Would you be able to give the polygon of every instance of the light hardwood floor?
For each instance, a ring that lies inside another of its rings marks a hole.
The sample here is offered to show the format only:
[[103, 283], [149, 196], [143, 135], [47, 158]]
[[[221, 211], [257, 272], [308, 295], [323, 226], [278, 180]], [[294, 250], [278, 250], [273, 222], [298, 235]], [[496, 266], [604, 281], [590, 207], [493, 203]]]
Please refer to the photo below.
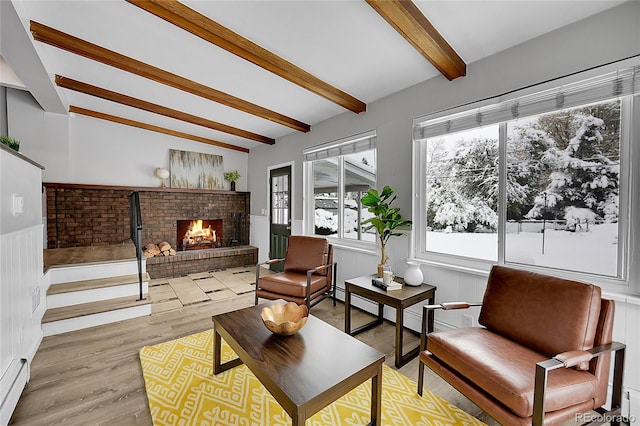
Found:
[[[167, 312], [45, 338], [36, 354], [32, 367], [30, 380], [15, 411], [10, 424], [19, 425], [152, 425], [147, 402], [138, 353], [140, 348], [212, 328], [211, 316], [217, 314], [253, 305], [254, 297], [251, 292], [231, 299], [198, 304]], [[393, 366], [394, 326], [389, 322], [357, 336], [364, 342], [386, 354], [388, 365]], [[426, 380], [427, 387], [468, 412], [486, 421], [479, 409], [435, 376], [429, 373]], [[325, 300], [312, 309], [313, 314], [342, 330], [344, 322], [344, 305], [339, 301], [334, 309], [330, 300]], [[415, 381], [417, 376], [417, 358], [399, 370]], [[355, 311], [353, 317], [354, 324], [363, 323], [369, 319], [366, 314]], [[407, 347], [416, 343], [419, 338], [407, 331]]]
[[[138, 353], [141, 347], [155, 344], [212, 328], [211, 316], [221, 313], [254, 305], [254, 293], [247, 293], [228, 299], [197, 304], [148, 316], [45, 338], [36, 354], [32, 367], [30, 380], [9, 424], [18, 425], [152, 425]], [[424, 386], [467, 412], [492, 426], [498, 424], [449, 385], [427, 369]], [[393, 367], [395, 326], [389, 322], [356, 336], [362, 341], [386, 354], [386, 364]], [[312, 308], [312, 314], [340, 329], [344, 330], [344, 306], [340, 301], [335, 308], [329, 299]], [[417, 357], [398, 370], [413, 380], [417, 379], [418, 362]], [[361, 324], [372, 319], [367, 314], [354, 310], [353, 325]], [[416, 344], [419, 337], [405, 330], [405, 344], [407, 349]]]

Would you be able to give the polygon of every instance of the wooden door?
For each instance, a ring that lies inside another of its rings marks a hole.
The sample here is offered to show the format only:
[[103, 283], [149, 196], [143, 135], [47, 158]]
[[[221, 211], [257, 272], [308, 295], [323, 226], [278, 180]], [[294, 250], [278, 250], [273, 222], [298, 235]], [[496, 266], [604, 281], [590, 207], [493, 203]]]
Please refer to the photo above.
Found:
[[[291, 233], [291, 214], [290, 203], [291, 195], [290, 191], [291, 185], [291, 166], [284, 167], [270, 170], [270, 258], [284, 258], [286, 253], [288, 237]], [[282, 271], [283, 267], [283, 263], [271, 265], [271, 269], [275, 271]]]

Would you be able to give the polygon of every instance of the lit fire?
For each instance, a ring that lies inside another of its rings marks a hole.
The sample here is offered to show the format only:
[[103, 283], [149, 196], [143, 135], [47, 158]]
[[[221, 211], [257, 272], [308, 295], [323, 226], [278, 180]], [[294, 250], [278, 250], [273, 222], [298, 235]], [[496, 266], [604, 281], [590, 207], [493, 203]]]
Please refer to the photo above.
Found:
[[211, 225], [203, 229], [203, 220], [193, 220], [191, 223], [189, 228], [183, 238], [183, 247], [199, 246], [204, 245], [213, 245], [217, 242], [216, 231], [212, 229]]

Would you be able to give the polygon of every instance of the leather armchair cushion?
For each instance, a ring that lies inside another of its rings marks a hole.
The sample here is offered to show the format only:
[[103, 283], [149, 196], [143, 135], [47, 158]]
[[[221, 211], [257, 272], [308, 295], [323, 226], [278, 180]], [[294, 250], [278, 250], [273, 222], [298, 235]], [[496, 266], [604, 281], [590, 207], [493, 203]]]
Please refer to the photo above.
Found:
[[[491, 330], [549, 357], [564, 352], [575, 350], [587, 350], [592, 349], [600, 312], [601, 291], [599, 287], [587, 284], [509, 268], [494, 266], [490, 274], [479, 319], [479, 323]], [[588, 363], [583, 363], [579, 368], [588, 369]]]
[[[276, 274], [260, 277], [259, 287], [265, 291], [278, 294], [304, 298], [306, 295], [307, 278], [306, 273], [290, 272], [285, 272]], [[311, 275], [311, 292], [312, 294], [318, 291], [324, 291], [330, 286], [330, 282], [326, 276], [316, 275]]]
[[[285, 271], [290, 272], [306, 273], [307, 271], [327, 264], [328, 250], [329, 245], [326, 239], [322, 238], [301, 236], [291, 236], [288, 241], [288, 245], [285, 260]], [[329, 268], [326, 268], [314, 273], [318, 275], [327, 275]]]
[[[427, 340], [427, 349], [433, 356], [500, 402], [520, 417], [530, 417], [533, 413], [533, 394], [535, 379], [535, 364], [549, 358], [484, 328], [477, 327], [438, 332], [429, 334]], [[549, 372], [545, 411], [553, 411], [574, 405], [591, 401], [597, 393], [597, 381], [595, 376], [587, 371], [562, 368]]]

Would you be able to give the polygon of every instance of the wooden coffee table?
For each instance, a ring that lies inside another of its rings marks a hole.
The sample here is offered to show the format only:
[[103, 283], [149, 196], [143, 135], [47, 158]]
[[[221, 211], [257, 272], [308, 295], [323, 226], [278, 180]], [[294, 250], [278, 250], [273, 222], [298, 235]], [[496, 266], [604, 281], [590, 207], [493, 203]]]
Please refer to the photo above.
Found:
[[[292, 426], [302, 426], [308, 418], [367, 380], [371, 379], [372, 390], [371, 399], [371, 425], [379, 425], [381, 415], [382, 367], [385, 355], [311, 315], [302, 330], [293, 336], [283, 337], [272, 334], [263, 324], [260, 314], [263, 307], [285, 301], [273, 301], [212, 317], [214, 334], [213, 351], [213, 369], [216, 374], [244, 363], [292, 418]], [[221, 364], [221, 338], [233, 349], [240, 358]]]
[[[403, 355], [403, 328], [404, 309], [420, 302], [427, 301], [429, 305], [434, 303], [436, 287], [426, 284], [418, 286], [405, 286], [399, 290], [386, 291], [373, 285], [371, 280], [377, 275], [369, 275], [345, 280], [345, 333], [355, 335], [383, 323], [383, 309], [385, 304], [396, 309], [395, 365], [398, 369], [419, 354], [419, 345], [407, 353]], [[378, 315], [376, 319], [353, 330], [351, 328], [351, 305], [352, 294], [357, 294], [378, 304]], [[434, 321], [433, 310], [429, 310], [428, 331], [432, 333]], [[396, 281], [403, 283], [402, 278], [396, 277]]]

